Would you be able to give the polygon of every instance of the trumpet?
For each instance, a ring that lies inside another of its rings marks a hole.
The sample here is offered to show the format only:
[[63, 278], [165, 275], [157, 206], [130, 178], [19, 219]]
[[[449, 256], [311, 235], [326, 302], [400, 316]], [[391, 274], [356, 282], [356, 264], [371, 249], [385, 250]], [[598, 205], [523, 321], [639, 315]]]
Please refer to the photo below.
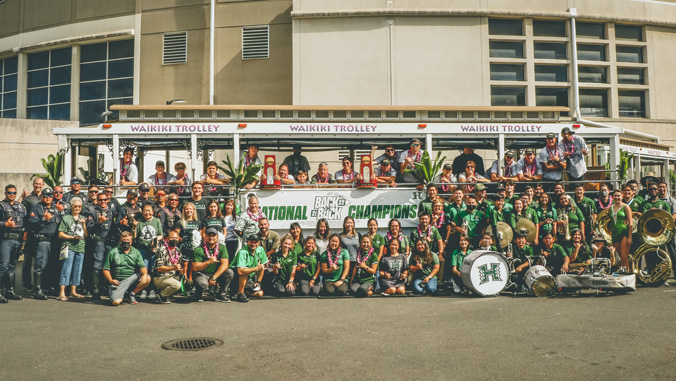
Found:
[[559, 217], [558, 222], [557, 228], [557, 232], [559, 235], [563, 235], [565, 240], [567, 241], [571, 240], [570, 228], [569, 221], [569, 217], [567, 213], [565, 214], [562, 213]]

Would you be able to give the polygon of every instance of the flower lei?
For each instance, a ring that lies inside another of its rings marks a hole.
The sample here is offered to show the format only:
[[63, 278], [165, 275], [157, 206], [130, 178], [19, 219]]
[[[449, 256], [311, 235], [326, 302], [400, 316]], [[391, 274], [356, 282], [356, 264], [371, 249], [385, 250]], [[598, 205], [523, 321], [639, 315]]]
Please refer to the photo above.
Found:
[[[412, 156], [411, 149], [410, 149], [407, 151], [408, 157], [413, 157], [413, 162], [418, 163], [420, 162], [421, 158], [422, 151], [420, 150], [416, 153], [414, 157]], [[414, 168], [414, 166], [412, 165], [408, 167], [410, 168]]]
[[166, 238], [164, 241], [164, 245], [167, 251], [169, 258], [170, 262], [174, 265], [176, 265], [179, 261], [181, 254], [177, 246], [172, 249], [170, 245], [169, 247], [168, 241]]
[[546, 147], [548, 155], [551, 157], [551, 156], [554, 155], [558, 156], [558, 150], [559, 152], [558, 145], [555, 145], [555, 149], [553, 154], [552, 154], [552, 152], [547, 145], [547, 147]]
[[[432, 233], [432, 231], [431, 226], [428, 226], [427, 231], [427, 237], [426, 237], [428, 241], [430, 240]], [[419, 237], [422, 237], [423, 235], [423, 233], [419, 226], [415, 229], [417, 229]]]
[[514, 166], [514, 162], [511, 163], [513, 164], [509, 164], [505, 163], [504, 172], [506, 176], [512, 176], [512, 169]]
[[524, 159], [524, 166], [528, 174], [535, 175], [536, 171], [536, 167], [537, 163], [535, 159], [534, 158], [532, 165], [528, 164]]
[[445, 212], [443, 211], [436, 217], [438, 217], [436, 223], [434, 223], [435, 227], [439, 228], [438, 229], [442, 227], [445, 217]]
[[354, 178], [355, 174], [354, 169], [350, 174], [346, 174], [345, 170], [341, 170], [343, 179], [344, 180], [346, 181], [351, 180]]
[[612, 196], [609, 196], [608, 202], [605, 206], [603, 203], [601, 199], [599, 197], [598, 201], [600, 208], [604, 210], [609, 208], [613, 202], [613, 200]]
[[[403, 243], [404, 239], [404, 237], [401, 231], [397, 237], [399, 241]], [[391, 232], [388, 232], [386, 236], [388, 242], [392, 241], [393, 237], [392, 238]]]
[[365, 263], [374, 251], [374, 249], [375, 248], [371, 247], [368, 252], [364, 257], [361, 257], [360, 254], [364, 251], [360, 248], [357, 253], [357, 263], [360, 264]]
[[210, 253], [207, 245], [206, 242], [203, 245], [203, 247], [205, 254], [207, 258], [208, 259], [213, 258], [211, 257], [216, 258], [218, 255], [220, 247], [219, 248], [220, 244], [217, 243], [213, 251], [213, 253]]
[[564, 142], [563, 140], [565, 151], [570, 155], [574, 154], [575, 151], [574, 140], [570, 142], [570, 145], [564, 138]]
[[[330, 248], [327, 247], [327, 256], [329, 267], [332, 267], [333, 265], [337, 265], [338, 260], [340, 255], [337, 249], [335, 253], [332, 253]], [[332, 254], [334, 254], [334, 256], [332, 259]]]
[[252, 219], [254, 222], [258, 222], [260, 218], [261, 218], [265, 217], [262, 211], [259, 211], [257, 215], [254, 215], [248, 208], [247, 210], [247, 214], [251, 220]]
[[328, 183], [329, 179], [329, 175], [327, 172], [327, 175], [323, 178], [319, 176], [319, 173], [318, 173], [315, 175], [317, 179], [318, 184], [319, 183]]
[[121, 164], [122, 168], [120, 171], [120, 178], [123, 179], [125, 178], [130, 168], [130, 165], [124, 163], [124, 159], [121, 159]]

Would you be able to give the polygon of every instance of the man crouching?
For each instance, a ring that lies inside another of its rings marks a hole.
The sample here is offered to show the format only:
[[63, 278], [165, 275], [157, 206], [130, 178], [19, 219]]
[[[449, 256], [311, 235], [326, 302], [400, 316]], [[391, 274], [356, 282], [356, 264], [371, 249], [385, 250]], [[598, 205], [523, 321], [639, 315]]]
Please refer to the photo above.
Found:
[[229, 258], [226, 246], [218, 242], [218, 231], [215, 227], [211, 227], [206, 230], [205, 242], [203, 246], [195, 249], [193, 255], [193, 268], [195, 272], [193, 277], [196, 291], [193, 300], [199, 302], [203, 301], [203, 291], [210, 286], [216, 286], [218, 283], [218, 291], [215, 300], [227, 303], [231, 301], [227, 293], [233, 277], [233, 271], [228, 268], [229, 264]]
[[110, 284], [109, 291], [109, 295], [112, 305], [116, 306], [122, 303], [124, 297], [128, 290], [134, 290], [129, 295], [129, 304], [137, 304], [135, 296], [137, 292], [140, 292], [150, 284], [151, 279], [146, 268], [141, 254], [137, 249], [132, 247], [132, 233], [126, 231], [121, 233], [120, 244], [108, 252], [105, 258], [103, 266], [103, 274], [105, 278]]

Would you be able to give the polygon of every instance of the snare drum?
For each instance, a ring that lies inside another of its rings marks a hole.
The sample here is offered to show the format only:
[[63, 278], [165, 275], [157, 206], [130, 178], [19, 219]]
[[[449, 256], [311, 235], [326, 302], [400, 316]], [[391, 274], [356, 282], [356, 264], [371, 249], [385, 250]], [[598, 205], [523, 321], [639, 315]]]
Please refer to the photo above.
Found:
[[553, 292], [555, 288], [555, 283], [554, 279], [548, 270], [544, 266], [536, 265], [528, 269], [524, 277], [525, 283], [530, 292], [536, 296], [546, 296]]
[[508, 282], [510, 273], [507, 262], [503, 256], [498, 252], [485, 250], [478, 250], [470, 253], [463, 261], [461, 272], [461, 277], [465, 286], [474, 293], [480, 296], [494, 296], [500, 293], [506, 286]]

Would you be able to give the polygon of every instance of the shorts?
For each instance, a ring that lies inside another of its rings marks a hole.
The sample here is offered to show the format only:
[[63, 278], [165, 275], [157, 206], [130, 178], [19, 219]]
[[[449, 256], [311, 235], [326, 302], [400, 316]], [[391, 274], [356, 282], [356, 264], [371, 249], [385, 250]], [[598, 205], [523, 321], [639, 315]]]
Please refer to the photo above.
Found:
[[128, 290], [133, 290], [135, 288], [142, 276], [139, 272], [132, 274], [128, 279], [120, 281], [120, 286], [110, 285], [109, 290], [109, 296], [111, 301], [114, 301], [123, 299]]
[[387, 279], [381, 276], [380, 278], [379, 276], [380, 287], [382, 291], [383, 291], [389, 288], [395, 288], [404, 287], [405, 285], [406, 279]]

